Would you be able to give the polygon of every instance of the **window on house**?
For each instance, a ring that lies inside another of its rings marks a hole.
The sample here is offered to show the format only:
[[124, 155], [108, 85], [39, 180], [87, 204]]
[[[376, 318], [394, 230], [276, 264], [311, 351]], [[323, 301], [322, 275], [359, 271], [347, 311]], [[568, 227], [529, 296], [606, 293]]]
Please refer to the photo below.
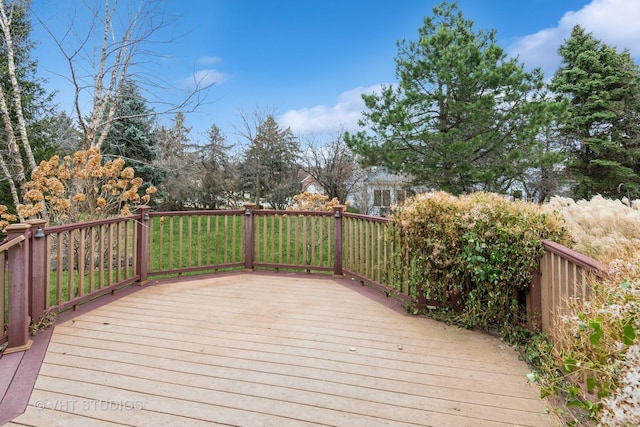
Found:
[[406, 199], [406, 191], [404, 190], [396, 190], [396, 203], [399, 204], [403, 204]]
[[388, 190], [374, 190], [374, 206], [383, 207], [389, 207], [391, 204], [391, 191], [387, 189]]

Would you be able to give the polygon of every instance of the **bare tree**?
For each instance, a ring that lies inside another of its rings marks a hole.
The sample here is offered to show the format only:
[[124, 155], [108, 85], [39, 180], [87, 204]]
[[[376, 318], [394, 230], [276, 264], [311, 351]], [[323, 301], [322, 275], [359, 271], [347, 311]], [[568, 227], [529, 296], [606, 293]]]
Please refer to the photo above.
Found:
[[[156, 0], [140, 1], [136, 8], [129, 7], [125, 8], [119, 7], [117, 1], [104, 0], [104, 7], [96, 6], [90, 9], [91, 21], [86, 34], [77, 34], [72, 21], [65, 33], [61, 36], [54, 34], [41, 19], [40, 22], [53, 38], [69, 67], [69, 79], [74, 89], [74, 109], [77, 121], [83, 132], [85, 149], [102, 146], [113, 122], [120, 119], [116, 113], [116, 102], [127, 79], [134, 81], [140, 87], [152, 85], [155, 92], [162, 91], [171, 86], [156, 76], [143, 82], [142, 73], [138, 78], [134, 78], [136, 65], [141, 65], [141, 59], [148, 60], [155, 54], [146, 46], [156, 43], [168, 43], [174, 40], [159, 41], [155, 39], [171, 22], [161, 7], [161, 2]], [[186, 112], [192, 111], [202, 103], [206, 90], [213, 84], [205, 84], [201, 81], [194, 81], [194, 89], [185, 95], [178, 105], [165, 103], [161, 111], [154, 110], [152, 114], [173, 114], [179, 111]], [[91, 100], [91, 111], [88, 115], [82, 108], [83, 103], [89, 96]], [[100, 31], [101, 37], [99, 45], [95, 46], [91, 35]]]
[[309, 141], [306, 149], [303, 155], [301, 168], [308, 174], [313, 177], [324, 190], [329, 199], [336, 198], [341, 202], [345, 203], [348, 197], [352, 192], [358, 181], [357, 177], [355, 173], [358, 167], [353, 154], [344, 141], [341, 132], [329, 142], [324, 145], [320, 145], [313, 141]]
[[373, 213], [373, 195], [369, 188], [367, 181], [368, 171], [363, 168], [357, 167], [354, 174], [353, 181], [353, 186], [350, 194], [352, 197], [354, 202], [354, 206], [360, 214], [369, 215]]

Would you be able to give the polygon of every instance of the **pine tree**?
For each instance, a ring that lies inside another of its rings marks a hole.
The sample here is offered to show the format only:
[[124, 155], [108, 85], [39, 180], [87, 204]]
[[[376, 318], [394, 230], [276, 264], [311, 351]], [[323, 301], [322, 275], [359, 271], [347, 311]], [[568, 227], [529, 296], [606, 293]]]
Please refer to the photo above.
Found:
[[208, 209], [217, 209], [228, 202], [233, 195], [234, 185], [234, 178], [233, 167], [231, 163], [229, 153], [232, 147], [226, 143], [226, 137], [216, 124], [212, 124], [209, 130], [209, 143], [199, 149], [199, 156], [202, 170], [203, 170], [202, 182], [199, 199], [203, 206]]
[[152, 111], [147, 107], [146, 102], [133, 82], [127, 81], [121, 91], [120, 96], [116, 101], [116, 115], [102, 148], [102, 152], [107, 160], [117, 157], [125, 158], [125, 165], [133, 167], [137, 176], [141, 177], [144, 182], [141, 192], [152, 185], [157, 186], [166, 179], [166, 171], [154, 163], [160, 154], [152, 116]]
[[190, 135], [191, 128], [185, 126], [185, 115], [180, 112], [173, 117], [173, 124], [169, 129], [162, 125], [155, 133], [159, 151], [159, 156], [154, 164], [166, 172], [166, 178], [159, 188], [158, 198], [161, 210], [180, 210], [194, 207], [189, 205], [193, 202], [195, 195], [195, 182], [201, 177], [202, 172], [199, 168], [194, 154], [190, 147]]
[[536, 93], [543, 88], [543, 77], [539, 69], [529, 73], [514, 59], [508, 59], [503, 49], [497, 45], [495, 31], [474, 30], [472, 21], [465, 19], [455, 3], [444, 3], [434, 8], [434, 16], [425, 18], [417, 41], [399, 42], [396, 60], [396, 73], [399, 79], [398, 87], [385, 86], [381, 94], [363, 95], [367, 110], [360, 125], [366, 130], [346, 135], [346, 143], [370, 165], [384, 166], [390, 171], [408, 173], [413, 176], [417, 184], [458, 194], [478, 190], [504, 191], [532, 165], [530, 153], [536, 147], [536, 136], [546, 117], [544, 99]]
[[554, 75], [550, 87], [559, 96], [567, 99], [570, 105], [570, 114], [561, 131], [568, 141], [570, 156], [569, 168], [574, 185], [574, 197], [587, 199], [596, 194], [615, 198], [623, 188], [622, 194], [637, 197], [640, 183], [640, 72], [627, 51], [619, 52], [614, 48], [598, 40], [579, 26], [575, 26], [570, 37], [560, 48], [561, 65]]
[[250, 146], [245, 153], [242, 170], [244, 189], [252, 195], [256, 203], [260, 205], [262, 198], [271, 207], [277, 209], [283, 209], [287, 207], [292, 196], [298, 193], [300, 188], [300, 180], [298, 162], [300, 152], [299, 143], [289, 128], [282, 130], [273, 116], [269, 115], [266, 119], [260, 122], [255, 136], [250, 142]]

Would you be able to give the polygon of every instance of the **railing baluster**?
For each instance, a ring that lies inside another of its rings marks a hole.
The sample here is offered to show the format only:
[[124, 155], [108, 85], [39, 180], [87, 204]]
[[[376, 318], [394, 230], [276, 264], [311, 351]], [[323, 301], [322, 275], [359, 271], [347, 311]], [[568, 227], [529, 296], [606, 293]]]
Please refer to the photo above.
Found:
[[116, 244], [115, 275], [116, 277], [114, 282], [118, 282], [122, 280], [122, 272], [124, 260], [123, 261], [122, 244], [123, 237], [122, 234], [122, 223], [118, 222], [116, 225]]
[[74, 256], [75, 238], [76, 230], [70, 230], [68, 233], [67, 260], [67, 297], [66, 301], [69, 301], [74, 298], [75, 291], [74, 280], [74, 269], [75, 254]]
[[307, 242], [307, 235], [308, 237], [307, 229], [308, 217], [306, 216], [301, 216], [302, 224], [302, 265], [307, 264], [308, 266], [308, 255], [307, 251], [308, 247]]
[[292, 260], [292, 264], [299, 265], [304, 265], [304, 255], [303, 248], [304, 244], [303, 239], [303, 232], [304, 223], [302, 215], [296, 215], [295, 226], [295, 236], [294, 234], [295, 244], [294, 248], [295, 250], [295, 254]]
[[85, 252], [84, 248], [85, 242], [85, 228], [79, 230], [79, 235], [78, 254], [77, 259], [78, 281], [78, 296], [84, 296], [84, 260]]
[[215, 219], [215, 241], [214, 239], [215, 245], [215, 260], [214, 264], [220, 264], [220, 251], [219, 246], [220, 232], [219, 228], [220, 224], [220, 216], [216, 216]]
[[174, 241], [174, 217], [170, 215], [169, 220], [169, 227], [168, 258], [168, 268], [166, 269], [173, 269], [174, 267], [173, 263]]
[[[158, 265], [157, 270], [161, 271], [165, 269], [164, 264], [164, 242], [165, 226], [164, 221], [165, 223], [165, 217], [161, 216], [158, 220], [159, 223], [158, 228]], [[151, 271], [154, 269], [152, 268], [149, 270]]]
[[270, 219], [271, 227], [270, 226], [271, 234], [270, 232], [271, 237], [269, 241], [270, 245], [270, 261], [272, 264], [275, 263], [275, 244], [276, 240], [277, 240], [275, 236], [276, 234], [275, 215], [270, 215]]
[[178, 250], [177, 254], [178, 264], [178, 268], [182, 268], [183, 264], [183, 259], [184, 255], [183, 248], [183, 244], [184, 240], [183, 235], [183, 229], [184, 223], [183, 216], [179, 216], [178, 223]]
[[224, 217], [224, 234], [223, 239], [224, 264], [228, 264], [228, 250], [230, 245], [229, 244], [229, 227], [228, 220], [229, 218], [226, 214]]
[[56, 305], [62, 304], [62, 296], [63, 274], [63, 261], [64, 233], [60, 232], [55, 234], [56, 246], [56, 259], [57, 263], [56, 270], [56, 296], [55, 301]]
[[292, 228], [293, 216], [288, 214], [287, 219], [287, 229], [286, 250], [287, 252], [285, 264], [291, 264], [291, 246], [292, 248], [291, 241]]
[[197, 249], [197, 266], [199, 267], [203, 265], [202, 254], [202, 240], [204, 236], [202, 234], [202, 226], [201, 222], [202, 218], [201, 216], [196, 216], [197, 222], [197, 236], [198, 240]]
[[51, 239], [50, 235], [45, 235], [45, 279], [44, 285], [45, 291], [45, 310], [48, 310], [51, 306], [51, 257]]
[[107, 285], [113, 284], [113, 278], [114, 250], [114, 243], [113, 232], [114, 224], [108, 224], [107, 243]]
[[239, 224], [237, 224], [237, 216], [233, 216], [232, 219], [232, 241], [231, 260], [236, 261], [234, 260], [238, 259], [238, 255], [236, 251], [237, 243], [237, 228]]
[[372, 237], [371, 239], [372, 231], [372, 227], [373, 223], [369, 222], [365, 222], [365, 249], [366, 253], [365, 268], [365, 275], [368, 277], [372, 277], [373, 273], [372, 262]]
[[284, 250], [283, 245], [283, 230], [284, 216], [280, 215], [278, 216], [279, 234], [278, 255], [278, 261], [281, 265], [283, 262], [283, 254]]
[[262, 241], [262, 253], [260, 258], [258, 259], [262, 262], [268, 262], [269, 258], [268, 257], [268, 251], [267, 242], [272, 240], [272, 236], [271, 231], [274, 231], [268, 228], [267, 215], [262, 215], [262, 228], [259, 232], [259, 237]]
[[188, 240], [187, 238], [188, 243], [187, 254], [187, 261], [186, 266], [189, 267], [193, 266], [192, 254], [193, 244], [193, 235], [192, 228], [193, 216], [187, 216]]
[[[206, 259], [206, 264], [211, 266], [211, 216], [207, 216], [206, 223], [206, 254], [207, 252]], [[217, 222], [217, 215], [212, 218], [216, 219], [216, 224]]]
[[91, 226], [88, 230], [89, 230], [89, 244], [88, 263], [87, 267], [88, 273], [88, 281], [89, 291], [92, 292], [95, 290], [95, 279], [94, 275], [95, 267], [95, 242], [96, 236], [95, 227]]
[[[162, 247], [160, 244], [159, 246], [157, 255], [154, 255], [154, 238], [156, 219], [155, 217], [151, 217], [146, 221], [146, 225], [148, 228], [147, 235], [148, 238], [147, 251], [145, 255], [146, 259], [147, 271], [153, 271], [153, 260], [160, 257], [160, 255], [162, 252]], [[133, 273], [136, 274], [136, 272]]]
[[[137, 237], [138, 239], [137, 230], [138, 226], [137, 225], [140, 220], [138, 221], [129, 221], [126, 223], [129, 230], [127, 232], [127, 243], [125, 248], [125, 252], [127, 252], [127, 273], [124, 279], [128, 279], [140, 273], [138, 270], [138, 244]], [[148, 222], [143, 225], [146, 227]], [[146, 270], [146, 265], [144, 267]]]
[[308, 218], [309, 222], [310, 232], [309, 242], [307, 246], [310, 247], [310, 254], [308, 254], [308, 265], [315, 265], [315, 249], [316, 243], [315, 239], [316, 229], [317, 218], [312, 216]]
[[105, 232], [105, 227], [108, 225], [99, 225], [99, 240], [98, 244], [99, 250], [98, 278], [99, 289], [105, 286], [105, 242], [106, 237]]

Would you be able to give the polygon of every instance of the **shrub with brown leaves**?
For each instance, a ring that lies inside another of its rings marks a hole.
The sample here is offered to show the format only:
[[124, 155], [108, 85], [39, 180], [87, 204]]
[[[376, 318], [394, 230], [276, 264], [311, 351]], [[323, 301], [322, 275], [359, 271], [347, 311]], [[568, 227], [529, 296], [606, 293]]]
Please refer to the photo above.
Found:
[[48, 217], [51, 225], [109, 217], [115, 215], [129, 215], [132, 207], [149, 203], [151, 197], [157, 190], [151, 185], [142, 196], [138, 193], [144, 181], [135, 175], [133, 168], [124, 166], [124, 159], [119, 158], [103, 163], [103, 159], [97, 147], [84, 151], [78, 151], [72, 156], [62, 158], [55, 156], [48, 161], [44, 161], [32, 172], [31, 179], [27, 184], [28, 191], [24, 198], [25, 203], [16, 207], [23, 218]]

